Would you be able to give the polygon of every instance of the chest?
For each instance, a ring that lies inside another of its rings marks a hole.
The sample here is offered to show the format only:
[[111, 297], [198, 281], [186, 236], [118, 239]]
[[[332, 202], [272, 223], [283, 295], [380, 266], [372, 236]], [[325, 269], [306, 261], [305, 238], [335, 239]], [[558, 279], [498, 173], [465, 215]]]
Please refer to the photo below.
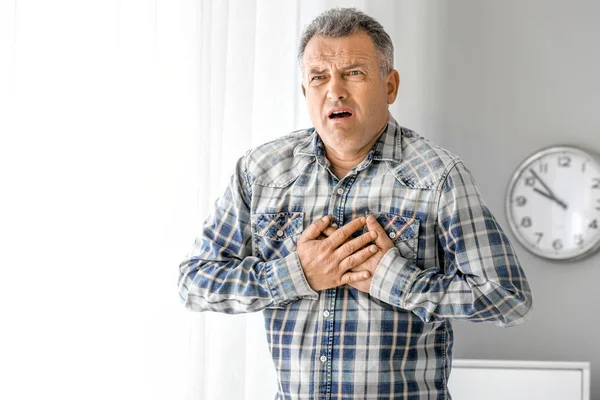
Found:
[[353, 171], [342, 179], [338, 179], [325, 168], [317, 164], [312, 165], [304, 170], [293, 182], [283, 187], [256, 185], [252, 188], [252, 229], [254, 254], [266, 261], [284, 257], [294, 250], [298, 239], [305, 227], [325, 215], [331, 215], [333, 227], [340, 227], [356, 218], [370, 214], [374, 215], [404, 256], [423, 268], [436, 259], [436, 202], [437, 194], [436, 190], [408, 186], [397, 180], [384, 163], [375, 163], [361, 171]]

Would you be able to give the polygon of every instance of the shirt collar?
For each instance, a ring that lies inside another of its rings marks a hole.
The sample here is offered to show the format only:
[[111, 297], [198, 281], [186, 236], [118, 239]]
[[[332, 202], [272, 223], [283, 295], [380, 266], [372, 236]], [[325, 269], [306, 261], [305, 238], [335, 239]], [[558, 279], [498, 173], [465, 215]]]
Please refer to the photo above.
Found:
[[306, 156], [315, 157], [318, 162], [326, 166], [329, 166], [329, 162], [326, 158], [325, 153], [325, 149], [324, 144], [314, 127], [307, 130], [312, 133], [301, 143], [295, 147], [294, 152], [294, 156]]
[[[390, 112], [387, 125], [374, 147], [364, 161], [356, 167], [360, 168], [366, 162], [370, 163], [371, 160], [384, 161], [391, 161], [399, 163], [402, 159], [402, 133], [403, 129], [393, 117]], [[325, 165], [330, 165], [325, 156], [325, 147], [315, 128], [310, 128], [309, 131], [313, 131], [311, 135], [294, 149], [294, 156], [311, 156], [316, 157], [318, 161]]]
[[402, 137], [403, 129], [393, 117], [390, 112], [387, 126], [374, 147], [373, 151], [373, 159], [380, 161], [392, 161], [398, 163], [402, 161]]

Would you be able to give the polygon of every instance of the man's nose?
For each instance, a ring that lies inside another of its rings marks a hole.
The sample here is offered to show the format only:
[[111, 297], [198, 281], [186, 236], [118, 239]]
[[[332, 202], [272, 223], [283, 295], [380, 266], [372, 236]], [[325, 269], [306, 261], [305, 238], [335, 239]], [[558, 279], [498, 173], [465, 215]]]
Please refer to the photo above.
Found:
[[338, 77], [332, 77], [328, 83], [328, 99], [334, 101], [347, 98], [348, 94], [344, 83], [342, 79]]

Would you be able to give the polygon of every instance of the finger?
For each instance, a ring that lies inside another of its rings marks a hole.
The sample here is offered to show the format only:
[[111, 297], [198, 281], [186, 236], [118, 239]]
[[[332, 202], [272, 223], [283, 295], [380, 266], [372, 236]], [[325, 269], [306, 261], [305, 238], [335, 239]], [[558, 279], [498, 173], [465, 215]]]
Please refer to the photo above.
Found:
[[358, 251], [364, 247], [369, 243], [374, 241], [377, 237], [377, 233], [373, 231], [371, 232], [367, 232], [361, 235], [357, 238], [350, 240], [341, 246], [336, 250], [336, 255], [340, 260], [345, 258], [349, 256]]
[[341, 271], [345, 272], [349, 271], [354, 272], [353, 269], [359, 267], [366, 261], [378, 252], [379, 248], [373, 244], [353, 254], [346, 258], [340, 263], [340, 267]]
[[367, 226], [369, 231], [376, 232], [377, 238], [375, 242], [380, 248], [389, 247], [393, 242], [389, 238], [387, 234], [383, 228], [375, 218], [372, 214], [367, 217]]
[[325, 237], [328, 237], [332, 235], [337, 229], [330, 226], [329, 226], [322, 232]]
[[366, 222], [366, 217], [360, 217], [356, 219], [349, 222], [349, 223], [338, 229], [328, 238], [328, 240], [333, 248], [337, 248], [349, 239], [353, 233], [365, 226]]
[[369, 271], [362, 271], [360, 272], [347, 272], [341, 277], [340, 282], [342, 284], [350, 284], [362, 281], [369, 279], [371, 275], [370, 275]]
[[316, 240], [328, 226], [330, 221], [330, 217], [326, 215], [320, 219], [314, 221], [302, 234], [299, 239], [299, 242], [305, 242], [311, 240]]

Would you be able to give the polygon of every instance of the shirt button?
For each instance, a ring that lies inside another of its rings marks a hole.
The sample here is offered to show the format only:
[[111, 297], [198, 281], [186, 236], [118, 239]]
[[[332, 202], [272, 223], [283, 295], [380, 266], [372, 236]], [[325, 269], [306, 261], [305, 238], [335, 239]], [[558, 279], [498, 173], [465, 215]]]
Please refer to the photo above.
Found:
[[397, 234], [396, 236], [396, 232], [391, 232], [389, 235], [390, 238], [392, 239], [396, 238]]
[[329, 317], [330, 313], [328, 310], [326, 310], [323, 312], [323, 316], [326, 318]]
[[337, 193], [340, 195], [344, 194], [344, 189], [340, 188], [338, 190], [337, 188]]
[[320, 361], [324, 363], [325, 362], [327, 361], [327, 357], [324, 355], [323, 354], [320, 358]]
[[336, 228], [338, 228], [338, 224], [334, 223], [333, 224], [332, 222], [331, 227]]
[[282, 230], [278, 230], [276, 234], [277, 234], [278, 237], [282, 237], [284, 234], [284, 233]]

